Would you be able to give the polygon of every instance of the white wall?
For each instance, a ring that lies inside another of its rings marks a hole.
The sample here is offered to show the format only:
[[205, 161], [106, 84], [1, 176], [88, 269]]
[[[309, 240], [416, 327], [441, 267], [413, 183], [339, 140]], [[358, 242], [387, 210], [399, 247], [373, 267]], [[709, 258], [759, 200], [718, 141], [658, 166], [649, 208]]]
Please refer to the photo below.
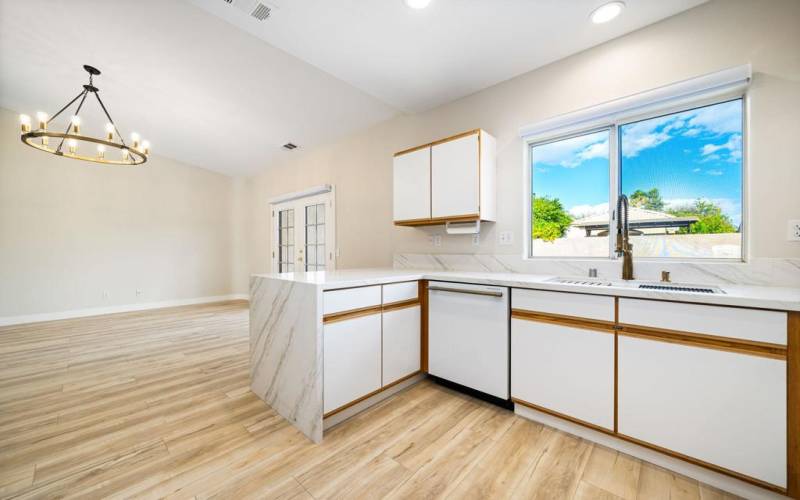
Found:
[[106, 166], [56, 157], [25, 146], [19, 141], [17, 114], [0, 108], [0, 318], [93, 308], [224, 295], [233, 293], [232, 276], [245, 273], [241, 265], [245, 258], [242, 250], [243, 210], [232, 202], [235, 193], [243, 189], [229, 177], [154, 155], [145, 165], [134, 167]]
[[[755, 74], [751, 88], [748, 234], [749, 257], [800, 257], [800, 245], [786, 241], [786, 220], [800, 217], [800, 172], [794, 147], [800, 134], [800, 56], [800, 2], [793, 0], [714, 0], [704, 5], [426, 113], [395, 118], [333, 144], [310, 151], [298, 150], [267, 166], [264, 173], [250, 180], [248, 192], [251, 215], [249, 223], [249, 268], [252, 273], [269, 271], [269, 223], [267, 199], [272, 196], [330, 182], [337, 188], [339, 267], [390, 266], [393, 252], [427, 253], [444, 252], [521, 254], [523, 221], [522, 145], [518, 135], [519, 126], [651, 88], [749, 62]], [[392, 225], [391, 158], [395, 151], [480, 126], [498, 138], [498, 223], [483, 228], [480, 247], [472, 247], [467, 236], [445, 236], [442, 248], [434, 248], [426, 237], [433, 232], [443, 232], [442, 228], [397, 228]], [[514, 246], [496, 247], [496, 231], [514, 230]]]

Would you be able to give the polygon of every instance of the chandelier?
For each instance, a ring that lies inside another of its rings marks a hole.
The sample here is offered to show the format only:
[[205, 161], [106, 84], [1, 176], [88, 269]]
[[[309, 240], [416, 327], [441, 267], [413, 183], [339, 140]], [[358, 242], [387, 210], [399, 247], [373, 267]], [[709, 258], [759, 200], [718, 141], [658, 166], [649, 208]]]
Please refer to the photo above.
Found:
[[[30, 115], [20, 114], [21, 132], [21, 141], [27, 145], [42, 151], [64, 157], [112, 165], [138, 165], [146, 162], [150, 151], [149, 141], [141, 141], [137, 133], [131, 133], [131, 146], [127, 145], [112, 119], [99, 95], [99, 89], [93, 85], [93, 77], [101, 74], [99, 70], [89, 65], [84, 65], [83, 69], [89, 73], [89, 83], [84, 85], [80, 93], [51, 117], [42, 111], [36, 114], [38, 128], [32, 131]], [[108, 121], [105, 127], [106, 134], [103, 139], [81, 134], [81, 123], [80, 112], [88, 95], [93, 93]], [[77, 101], [79, 103], [63, 133], [49, 130], [48, 128], [54, 120]], [[86, 147], [90, 149], [96, 145], [95, 155], [86, 152]], [[84, 150], [79, 153], [79, 145], [83, 145]], [[118, 155], [112, 155], [110, 151], [119, 151]], [[51, 140], [58, 145], [51, 147]]]

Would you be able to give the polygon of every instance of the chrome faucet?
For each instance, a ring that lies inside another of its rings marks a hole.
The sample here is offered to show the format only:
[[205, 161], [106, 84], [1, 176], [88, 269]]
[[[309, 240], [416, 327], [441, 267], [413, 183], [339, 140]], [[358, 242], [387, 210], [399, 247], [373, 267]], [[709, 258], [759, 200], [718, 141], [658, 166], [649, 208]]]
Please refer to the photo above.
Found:
[[623, 194], [618, 197], [616, 211], [617, 217], [616, 252], [617, 256], [623, 258], [622, 275], [622, 280], [634, 280], [633, 270], [632, 245], [629, 241], [629, 223], [628, 219], [629, 213], [629, 204], [627, 196]]

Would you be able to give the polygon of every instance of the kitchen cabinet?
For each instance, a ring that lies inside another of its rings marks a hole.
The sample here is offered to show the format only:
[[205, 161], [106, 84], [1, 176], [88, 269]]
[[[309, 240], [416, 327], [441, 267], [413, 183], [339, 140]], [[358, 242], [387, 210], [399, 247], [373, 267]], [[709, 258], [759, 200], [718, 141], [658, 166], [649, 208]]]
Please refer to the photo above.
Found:
[[624, 335], [620, 335], [618, 342], [618, 432], [622, 435], [784, 488], [787, 484], [787, 377], [785, 360]]
[[420, 367], [420, 361], [421, 337], [420, 333], [421, 319], [421, 309], [418, 304], [411, 307], [383, 311], [383, 320], [382, 381], [384, 386], [391, 384], [396, 381], [419, 371]]
[[421, 225], [442, 224], [447, 222], [494, 221], [496, 217], [496, 140], [486, 132], [478, 129], [395, 154], [394, 163], [394, 220], [396, 225]]
[[431, 218], [431, 193], [430, 170], [431, 150], [429, 146], [406, 153], [395, 155], [393, 163], [393, 220], [398, 221], [411, 221], [426, 220]]
[[323, 363], [323, 407], [326, 414], [358, 399], [380, 389], [381, 385], [381, 315], [379, 309], [376, 313], [324, 324], [323, 333], [323, 346], [324, 350]]

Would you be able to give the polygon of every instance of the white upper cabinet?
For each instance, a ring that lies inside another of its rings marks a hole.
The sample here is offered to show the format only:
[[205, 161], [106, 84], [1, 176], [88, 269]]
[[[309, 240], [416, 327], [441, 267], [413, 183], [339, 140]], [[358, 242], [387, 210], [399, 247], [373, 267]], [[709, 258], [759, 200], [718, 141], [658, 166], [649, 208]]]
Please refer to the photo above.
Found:
[[407, 153], [399, 154], [394, 157], [393, 170], [393, 184], [394, 188], [393, 209], [393, 220], [398, 221], [413, 221], [431, 218], [431, 202], [430, 165], [431, 147], [425, 147]]
[[418, 225], [441, 224], [448, 221], [494, 221], [496, 217], [496, 140], [483, 130], [475, 130], [435, 142], [407, 153], [397, 153], [394, 162], [394, 222], [399, 225]]

